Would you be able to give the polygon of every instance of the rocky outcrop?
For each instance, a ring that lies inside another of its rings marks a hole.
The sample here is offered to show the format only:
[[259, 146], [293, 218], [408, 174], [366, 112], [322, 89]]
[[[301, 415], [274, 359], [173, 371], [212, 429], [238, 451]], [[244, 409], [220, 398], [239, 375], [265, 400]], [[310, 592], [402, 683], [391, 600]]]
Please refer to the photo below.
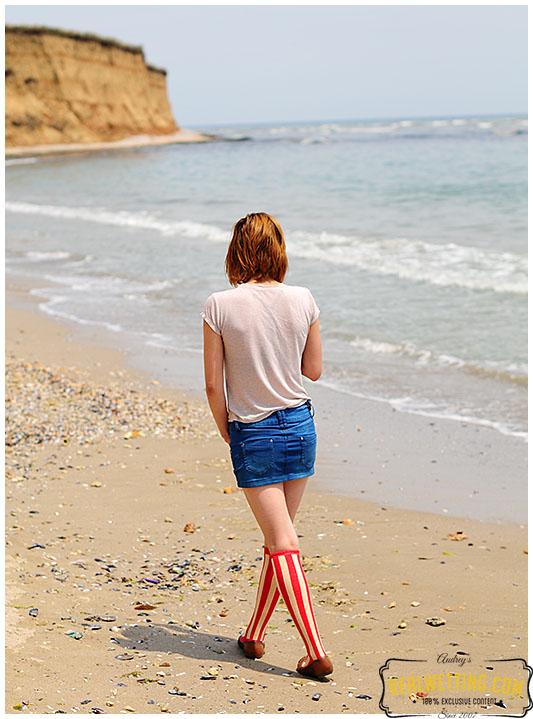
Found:
[[78, 33], [39, 27], [19, 27], [7, 26], [5, 40], [6, 59], [5, 68], [6, 81], [5, 112], [6, 147], [74, 143], [107, 142], [138, 135], [164, 135], [176, 133], [178, 127], [173, 118], [166, 91], [166, 71], [146, 64], [142, 48], [124, 45], [116, 41]]

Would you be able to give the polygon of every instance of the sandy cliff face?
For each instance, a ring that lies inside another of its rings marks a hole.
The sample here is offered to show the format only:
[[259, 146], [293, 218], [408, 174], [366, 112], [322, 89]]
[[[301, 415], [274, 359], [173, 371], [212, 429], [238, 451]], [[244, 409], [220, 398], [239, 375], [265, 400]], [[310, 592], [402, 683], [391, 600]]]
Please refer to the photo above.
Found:
[[176, 132], [178, 128], [173, 118], [166, 92], [166, 72], [147, 65], [141, 48], [129, 47], [114, 41], [50, 29], [7, 27], [6, 32], [6, 117], [6, 147], [64, 143], [81, 143], [110, 141], [141, 134], [161, 135]]

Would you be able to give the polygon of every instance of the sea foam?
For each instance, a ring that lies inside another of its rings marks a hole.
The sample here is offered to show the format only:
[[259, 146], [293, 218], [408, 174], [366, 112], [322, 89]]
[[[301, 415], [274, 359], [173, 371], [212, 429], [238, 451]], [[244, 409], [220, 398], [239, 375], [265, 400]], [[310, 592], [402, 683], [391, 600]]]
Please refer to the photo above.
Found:
[[[452, 243], [441, 244], [403, 238], [374, 238], [349, 236], [325, 232], [317, 233], [289, 229], [286, 234], [288, 252], [294, 256], [321, 262], [354, 267], [370, 273], [396, 276], [409, 281], [424, 282], [439, 286], [453, 286], [504, 293], [527, 294], [527, 257], [512, 252], [497, 252], [471, 246]], [[10, 212], [32, 214], [154, 231], [164, 236], [177, 236], [202, 239], [209, 242], [228, 243], [231, 235], [230, 230], [190, 220], [174, 220], [158, 216], [149, 212], [113, 211], [103, 208], [42, 205], [23, 202], [6, 202], [5, 209]]]

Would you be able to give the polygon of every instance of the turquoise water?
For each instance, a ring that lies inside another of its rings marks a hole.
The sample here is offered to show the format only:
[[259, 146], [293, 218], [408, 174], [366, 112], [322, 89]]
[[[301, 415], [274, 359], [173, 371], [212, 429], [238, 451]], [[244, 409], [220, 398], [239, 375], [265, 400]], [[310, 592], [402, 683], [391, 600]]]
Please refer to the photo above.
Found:
[[6, 162], [6, 272], [31, 278], [42, 309], [52, 315], [107, 327], [133, 346], [149, 346], [176, 357], [172, 364], [179, 382], [180, 356], [198, 357], [198, 382], [201, 386], [201, 308], [210, 292], [228, 287], [222, 268], [233, 222], [250, 211], [266, 211], [276, 216], [285, 230], [290, 266], [287, 283], [309, 285], [320, 307], [325, 359], [322, 383], [340, 391], [388, 402], [398, 410], [473, 422], [509, 434], [525, 436], [527, 379], [526, 321], [527, 317], [527, 119], [513, 118], [466, 118], [206, 128], [226, 142]]

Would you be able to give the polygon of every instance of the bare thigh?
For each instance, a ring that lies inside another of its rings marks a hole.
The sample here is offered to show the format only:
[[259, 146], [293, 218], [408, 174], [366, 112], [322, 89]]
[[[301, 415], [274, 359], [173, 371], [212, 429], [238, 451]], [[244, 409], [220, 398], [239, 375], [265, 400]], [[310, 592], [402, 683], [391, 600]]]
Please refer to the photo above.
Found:
[[[263, 533], [265, 544], [271, 552], [299, 549], [299, 543], [293, 523], [293, 519], [300, 502], [306, 484], [306, 480], [291, 480], [286, 482], [250, 488], [244, 488], [244, 493], [252, 511]], [[287, 485], [298, 483], [293, 488]]]
[[286, 502], [289, 514], [293, 522], [299, 506], [307, 483], [308, 477], [305, 478], [290, 480], [283, 483]]

